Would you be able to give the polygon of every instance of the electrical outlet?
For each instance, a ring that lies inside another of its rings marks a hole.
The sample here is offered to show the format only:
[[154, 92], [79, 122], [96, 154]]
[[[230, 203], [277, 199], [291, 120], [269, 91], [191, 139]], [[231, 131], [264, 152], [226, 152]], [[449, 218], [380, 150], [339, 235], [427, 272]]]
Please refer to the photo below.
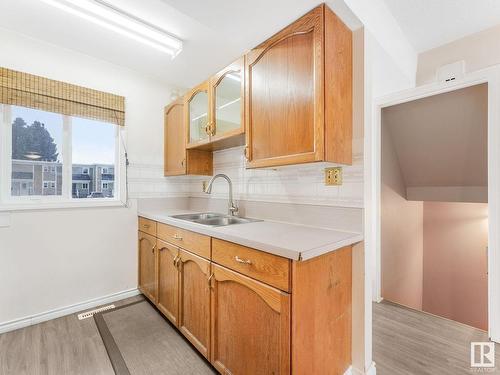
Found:
[[327, 186], [331, 186], [342, 185], [342, 167], [331, 167], [329, 168], [325, 168], [325, 185]]

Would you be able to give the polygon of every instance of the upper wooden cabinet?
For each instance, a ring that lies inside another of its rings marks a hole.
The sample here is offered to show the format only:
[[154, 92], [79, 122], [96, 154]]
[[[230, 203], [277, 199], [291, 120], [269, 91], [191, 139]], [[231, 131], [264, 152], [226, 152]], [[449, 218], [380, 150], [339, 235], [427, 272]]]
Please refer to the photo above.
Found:
[[210, 128], [211, 142], [217, 142], [223, 139], [234, 139], [234, 145], [239, 144], [244, 144], [244, 134], [245, 130], [244, 117], [244, 56], [212, 77], [210, 81], [210, 103], [211, 109]]
[[244, 56], [219, 72], [208, 80], [192, 89], [185, 97], [185, 115], [188, 133], [187, 149], [214, 150], [245, 144], [244, 129]]
[[204, 144], [209, 142], [210, 133], [209, 102], [209, 81], [205, 81], [191, 90], [184, 98], [185, 108], [185, 117], [187, 124], [187, 137], [188, 147], [193, 147]]
[[352, 160], [352, 33], [325, 4], [319, 6], [248, 53], [246, 57], [246, 93], [245, 97], [247, 146], [246, 153], [248, 168], [265, 167], [323, 161], [350, 164]]
[[185, 105], [183, 99], [179, 99], [174, 102], [165, 108], [164, 119], [164, 176], [187, 175], [213, 175], [213, 170], [212, 153], [200, 150], [186, 150], [186, 129], [184, 107]]

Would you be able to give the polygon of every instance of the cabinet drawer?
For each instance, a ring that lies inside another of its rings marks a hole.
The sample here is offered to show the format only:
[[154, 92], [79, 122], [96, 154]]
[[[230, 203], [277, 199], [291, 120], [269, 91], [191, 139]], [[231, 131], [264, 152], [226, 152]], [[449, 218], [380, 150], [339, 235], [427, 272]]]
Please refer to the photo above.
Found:
[[156, 236], [157, 230], [157, 224], [155, 221], [151, 220], [141, 217], [139, 217], [139, 230], [153, 236]]
[[157, 232], [157, 237], [161, 239], [205, 258], [210, 259], [211, 252], [210, 237], [172, 226], [161, 223], [158, 223]]
[[277, 256], [226, 241], [212, 238], [212, 260], [219, 264], [285, 291], [290, 291], [290, 260], [282, 257]]

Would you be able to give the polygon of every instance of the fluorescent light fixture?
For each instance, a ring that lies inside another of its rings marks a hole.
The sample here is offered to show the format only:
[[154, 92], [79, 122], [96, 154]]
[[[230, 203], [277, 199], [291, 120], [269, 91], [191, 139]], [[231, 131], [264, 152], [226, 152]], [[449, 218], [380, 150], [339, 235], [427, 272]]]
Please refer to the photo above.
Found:
[[102, 0], [40, 0], [43, 2], [74, 15], [78, 16], [86, 20], [154, 48], [170, 55], [174, 58], [182, 51], [183, 44], [181, 40], [171, 35], [167, 32], [112, 5]]

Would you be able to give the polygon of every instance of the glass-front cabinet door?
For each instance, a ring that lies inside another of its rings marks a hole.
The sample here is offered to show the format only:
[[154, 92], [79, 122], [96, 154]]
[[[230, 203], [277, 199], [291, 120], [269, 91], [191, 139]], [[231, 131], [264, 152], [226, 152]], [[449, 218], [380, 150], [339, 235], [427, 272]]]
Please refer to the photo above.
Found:
[[211, 135], [216, 138], [239, 134], [244, 132], [244, 122], [243, 114], [244, 102], [243, 98], [244, 92], [244, 59], [241, 58], [217, 74], [212, 80], [212, 117], [210, 124]]
[[186, 117], [188, 128], [188, 142], [190, 145], [198, 143], [203, 143], [209, 140], [210, 128], [209, 109], [209, 105], [208, 82], [206, 82], [193, 89], [187, 97], [185, 108], [186, 110]]

